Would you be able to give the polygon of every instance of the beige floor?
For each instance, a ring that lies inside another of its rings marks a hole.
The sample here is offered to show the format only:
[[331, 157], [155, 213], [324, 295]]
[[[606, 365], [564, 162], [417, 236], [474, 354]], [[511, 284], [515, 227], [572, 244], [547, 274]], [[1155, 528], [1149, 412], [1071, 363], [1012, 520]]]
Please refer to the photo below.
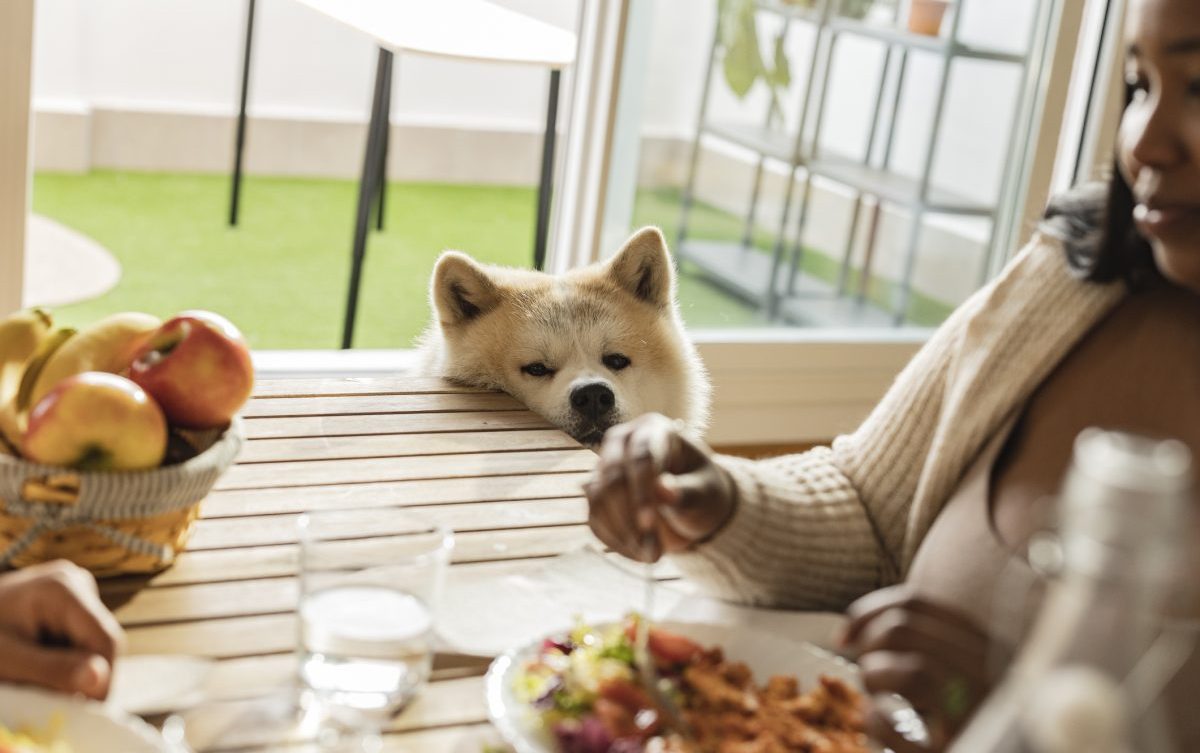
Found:
[[121, 275], [120, 264], [108, 250], [93, 240], [50, 219], [31, 214], [27, 228], [26, 260], [24, 286], [24, 306], [59, 306], [90, 299], [106, 293], [117, 284]]

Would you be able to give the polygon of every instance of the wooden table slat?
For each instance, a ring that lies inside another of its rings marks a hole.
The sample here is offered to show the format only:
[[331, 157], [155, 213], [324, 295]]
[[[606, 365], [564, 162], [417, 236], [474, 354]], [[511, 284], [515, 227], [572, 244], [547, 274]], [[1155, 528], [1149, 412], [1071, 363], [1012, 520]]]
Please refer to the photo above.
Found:
[[278, 416], [308, 416], [447, 412], [456, 411], [517, 410], [523, 407], [517, 400], [505, 394], [487, 392], [459, 394], [416, 394], [315, 397], [302, 399], [267, 397], [251, 400], [244, 408], [243, 415], [247, 417]]
[[551, 424], [538, 415], [526, 410], [511, 411], [475, 411], [432, 413], [411, 413], [278, 417], [250, 417], [245, 420], [246, 434], [251, 439], [310, 437], [357, 437], [380, 434], [400, 434], [467, 431], [504, 431], [553, 428]]
[[590, 450], [573, 450], [521, 451], [503, 453], [433, 456], [409, 458], [375, 458], [267, 463], [236, 465], [224, 474], [215, 487], [219, 490], [292, 487], [319, 485], [335, 485], [368, 482], [461, 477], [480, 477], [480, 493], [486, 493], [487, 477], [499, 475], [571, 472], [587, 471], [594, 467], [596, 456]]
[[437, 377], [396, 376], [392, 377], [355, 377], [300, 379], [266, 379], [257, 381], [254, 390], [255, 399], [270, 397], [290, 397], [303, 398], [321, 396], [418, 394], [444, 394], [483, 393], [489, 390], [455, 384]]
[[[153, 577], [149, 582], [154, 588], [142, 589], [137, 598], [149, 598], [158, 587], [213, 583], [293, 576], [297, 571], [298, 556], [297, 545], [282, 544], [269, 546], [201, 551], [188, 551], [181, 554], [173, 567]], [[464, 533], [456, 536], [456, 545], [452, 557], [454, 563], [482, 562], [554, 556], [595, 541], [585, 526], [562, 526], [558, 527]], [[104, 584], [102, 592], [106, 594], [123, 594], [140, 581], [112, 580]], [[364, 539], [345, 543], [348, 550], [386, 547], [386, 539]], [[259, 604], [248, 604], [245, 609], [258, 611]]]
[[422, 479], [406, 481], [369, 483], [331, 487], [309, 487], [216, 491], [205, 500], [201, 509], [202, 518], [238, 517], [336, 509], [401, 506], [451, 505], [478, 502], [499, 502], [568, 497], [579, 495], [589, 472], [529, 475], [490, 476], [484, 489], [475, 478]]
[[[269, 746], [277, 742], [283, 725], [276, 721], [285, 717], [291, 694], [281, 692], [260, 700], [234, 701], [207, 705], [185, 716], [189, 740], [200, 741], [208, 747], [218, 750], [233, 750]], [[417, 730], [484, 723], [487, 719], [482, 677], [469, 677], [428, 684], [406, 710], [388, 723], [387, 732], [408, 732]], [[289, 742], [311, 740], [311, 733], [293, 729]]]
[[527, 450], [580, 449], [579, 443], [561, 431], [547, 429], [527, 431], [441, 433], [342, 437], [316, 437], [273, 439], [255, 439], [248, 441], [239, 458], [240, 463], [297, 461], [389, 457], [408, 457], [447, 454], [479, 453]]
[[[516, 529], [586, 523], [588, 506], [583, 498], [570, 499], [516, 500], [502, 504], [490, 502], [445, 506], [408, 508], [419, 518], [448, 527], [458, 533], [502, 529]], [[188, 543], [188, 551], [198, 551], [217, 548], [248, 547], [296, 542], [299, 514], [286, 514], [267, 517], [202, 519], [195, 524]], [[372, 534], [383, 535], [386, 531], [378, 530]]]

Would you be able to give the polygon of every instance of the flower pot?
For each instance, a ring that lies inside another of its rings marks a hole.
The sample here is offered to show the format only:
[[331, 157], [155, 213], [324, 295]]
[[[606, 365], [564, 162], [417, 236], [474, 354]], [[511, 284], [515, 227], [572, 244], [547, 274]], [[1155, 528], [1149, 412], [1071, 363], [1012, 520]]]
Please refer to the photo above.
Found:
[[941, 25], [947, 9], [950, 4], [949, 0], [911, 0], [910, 10], [908, 20], [908, 28], [910, 32], [931, 36], [936, 36], [940, 34]]

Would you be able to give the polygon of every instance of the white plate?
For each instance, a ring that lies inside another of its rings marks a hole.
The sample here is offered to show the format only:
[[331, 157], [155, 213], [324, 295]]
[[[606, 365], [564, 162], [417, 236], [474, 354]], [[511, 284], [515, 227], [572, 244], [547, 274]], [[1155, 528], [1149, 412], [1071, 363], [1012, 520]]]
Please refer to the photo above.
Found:
[[102, 704], [26, 687], [0, 684], [0, 723], [11, 728], [29, 727], [37, 731], [44, 731], [56, 718], [62, 720], [61, 736], [72, 748], [75, 753], [170, 753], [171, 749], [154, 729], [139, 719], [111, 710]]
[[210, 659], [183, 655], [134, 655], [121, 658], [116, 664], [107, 703], [110, 707], [132, 714], [147, 715], [168, 713], [197, 705], [205, 699], [205, 684], [216, 662]]
[[[840, 678], [861, 690], [856, 666], [811, 644], [788, 640], [773, 634], [741, 627], [711, 624], [672, 622], [658, 622], [656, 626], [688, 637], [707, 647], [720, 646], [728, 659], [746, 663], [760, 684], [773, 675], [789, 675], [797, 677], [803, 690], [811, 689], [822, 674]], [[525, 703], [518, 700], [512, 690], [516, 674], [525, 663], [536, 657], [543, 642], [541, 638], [522, 647], [508, 651], [493, 662], [485, 679], [485, 684], [489, 717], [504, 739], [519, 753], [556, 753], [557, 747], [548, 732], [537, 727], [533, 710]]]

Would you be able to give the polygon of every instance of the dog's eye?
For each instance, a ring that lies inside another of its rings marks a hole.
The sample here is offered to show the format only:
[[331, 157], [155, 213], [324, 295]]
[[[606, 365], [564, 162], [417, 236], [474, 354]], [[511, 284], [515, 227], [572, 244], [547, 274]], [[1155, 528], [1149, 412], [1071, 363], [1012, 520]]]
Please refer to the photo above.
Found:
[[541, 377], [552, 376], [556, 371], [548, 367], [544, 363], [538, 362], [521, 366], [521, 371], [533, 377]]
[[619, 371], [624, 369], [631, 364], [631, 360], [625, 355], [617, 353], [604, 355], [602, 361], [606, 367], [614, 371]]

